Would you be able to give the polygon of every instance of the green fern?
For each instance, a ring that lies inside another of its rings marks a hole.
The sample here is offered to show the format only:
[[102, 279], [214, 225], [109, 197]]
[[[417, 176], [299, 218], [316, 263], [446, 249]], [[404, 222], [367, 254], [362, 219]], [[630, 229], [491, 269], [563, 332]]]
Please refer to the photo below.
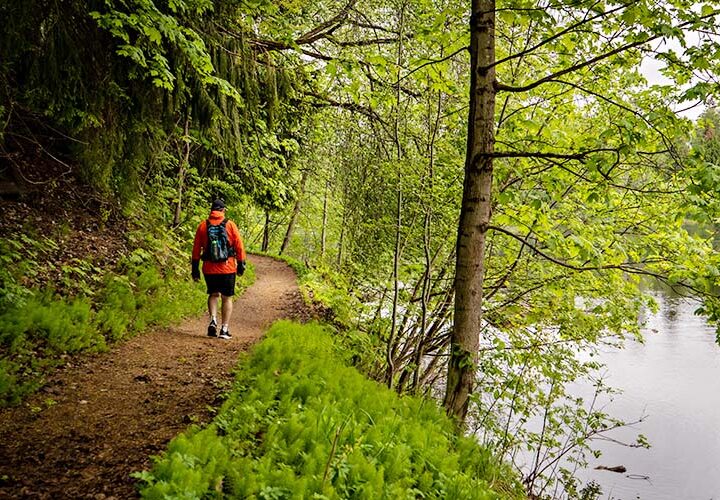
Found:
[[289, 322], [277, 322], [266, 337], [242, 363], [232, 392], [213, 423], [205, 429], [194, 428], [176, 438], [152, 470], [135, 475], [143, 482], [141, 493], [144, 498], [201, 498], [221, 496], [236, 498], [457, 498], [480, 499], [522, 498], [522, 490], [511, 472], [475, 442], [454, 433], [452, 424], [433, 401], [401, 396], [364, 377], [343, 363], [328, 329], [318, 325], [300, 325]]

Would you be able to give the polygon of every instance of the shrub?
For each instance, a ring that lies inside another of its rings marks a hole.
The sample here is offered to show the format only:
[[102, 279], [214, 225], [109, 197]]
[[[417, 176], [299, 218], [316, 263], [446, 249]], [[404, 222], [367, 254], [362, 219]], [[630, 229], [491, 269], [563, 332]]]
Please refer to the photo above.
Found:
[[92, 314], [90, 301], [85, 298], [63, 299], [53, 299], [46, 296], [33, 296], [21, 305], [7, 310], [0, 315], [0, 342], [7, 347], [10, 353], [17, 353], [26, 348], [28, 344], [41, 347], [47, 351], [58, 354], [101, 349], [105, 346], [104, 338], [93, 329], [90, 320]]
[[10, 404], [16, 404], [20, 402], [23, 397], [37, 388], [38, 384], [37, 379], [25, 380], [21, 380], [22, 374], [21, 375], [22, 366], [18, 363], [13, 362], [6, 359], [0, 359], [0, 400]]
[[117, 341], [139, 332], [151, 325], [166, 325], [181, 318], [201, 311], [205, 302], [202, 285], [193, 283], [187, 276], [179, 276], [171, 265], [161, 271], [157, 262], [149, 260], [128, 263], [120, 276], [108, 269], [91, 295], [63, 296], [51, 292], [42, 294], [25, 289], [22, 300], [5, 301], [0, 318], [0, 406], [17, 403], [22, 397], [36, 388], [47, 371], [58, 364], [60, 355], [68, 353], [103, 351], [108, 341]]

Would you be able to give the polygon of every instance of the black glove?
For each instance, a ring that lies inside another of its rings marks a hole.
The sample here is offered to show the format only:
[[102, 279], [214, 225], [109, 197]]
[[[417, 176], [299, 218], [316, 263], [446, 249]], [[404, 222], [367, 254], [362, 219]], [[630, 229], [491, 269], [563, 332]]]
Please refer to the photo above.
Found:
[[246, 264], [245, 261], [238, 261], [237, 267], [237, 271], [236, 272], [238, 276], [242, 276], [244, 273], [246, 268]]
[[192, 269], [191, 273], [192, 279], [197, 282], [200, 278], [199, 261], [193, 260], [192, 263]]

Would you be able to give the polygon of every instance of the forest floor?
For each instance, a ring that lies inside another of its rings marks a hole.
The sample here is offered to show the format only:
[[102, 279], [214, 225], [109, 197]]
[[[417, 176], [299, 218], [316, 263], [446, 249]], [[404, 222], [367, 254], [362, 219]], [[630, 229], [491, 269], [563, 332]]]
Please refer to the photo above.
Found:
[[147, 469], [151, 466], [150, 456], [161, 453], [172, 438], [192, 424], [208, 422], [222, 402], [222, 394], [229, 388], [239, 355], [257, 341], [272, 322], [281, 318], [307, 319], [308, 314], [298, 290], [294, 273], [283, 263], [267, 257], [250, 256], [249, 261], [255, 265], [256, 281], [235, 301], [230, 330], [234, 338], [226, 340], [206, 337], [207, 317], [194, 318], [174, 327], [153, 330], [113, 347], [108, 353], [78, 357], [56, 372], [42, 389], [19, 407], [0, 410], [0, 498], [74, 498], [115, 499], [136, 497], [135, 482], [129, 474]]

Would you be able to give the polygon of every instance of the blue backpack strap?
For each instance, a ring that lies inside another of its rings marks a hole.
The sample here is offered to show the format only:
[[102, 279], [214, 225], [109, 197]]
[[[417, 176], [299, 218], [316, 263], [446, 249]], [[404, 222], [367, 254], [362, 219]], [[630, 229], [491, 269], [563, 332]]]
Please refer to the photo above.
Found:
[[206, 224], [206, 230], [207, 248], [204, 249], [202, 257], [205, 261], [208, 257], [209, 259], [209, 254], [210, 248], [209, 250], [210, 236], [210, 230], [212, 225], [209, 218], [205, 220]]
[[229, 240], [229, 233], [228, 235], [227, 230], [225, 227], [229, 219], [225, 218], [221, 223], [221, 225], [225, 228], [225, 232], [228, 246], [228, 255], [231, 256], [235, 256], [236, 254], [234, 247], [230, 241]]

